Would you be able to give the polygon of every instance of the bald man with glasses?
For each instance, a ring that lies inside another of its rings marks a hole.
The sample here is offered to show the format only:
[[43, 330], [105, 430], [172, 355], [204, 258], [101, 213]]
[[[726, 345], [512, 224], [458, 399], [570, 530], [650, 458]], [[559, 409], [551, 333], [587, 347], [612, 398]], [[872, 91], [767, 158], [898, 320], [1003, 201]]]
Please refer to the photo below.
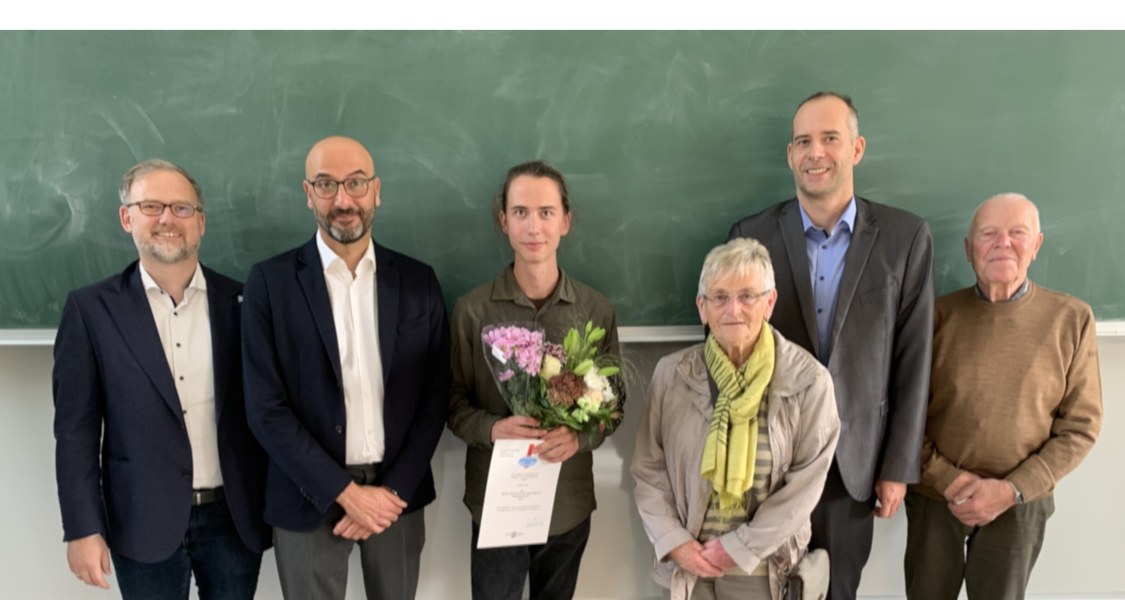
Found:
[[336, 136], [317, 142], [308, 153], [303, 189], [318, 230], [306, 244], [255, 265], [248, 276], [243, 326], [247, 406], [250, 425], [269, 455], [265, 519], [275, 527], [276, 558], [284, 596], [295, 599], [344, 599], [348, 559], [355, 546], [359, 545], [367, 599], [413, 599], [417, 586], [424, 535], [423, 508], [436, 497], [430, 463], [446, 420], [450, 379], [449, 338], [444, 300], [432, 268], [375, 242], [370, 231], [380, 199], [380, 183], [371, 154], [357, 140]]
[[184, 169], [163, 160], [145, 160], [127, 171], [121, 181], [119, 215], [122, 228], [131, 235], [140, 257], [121, 273], [68, 295], [55, 342], [54, 386], [57, 483], [70, 571], [83, 583], [108, 589], [111, 559], [123, 599], [188, 599], [190, 577], [195, 574], [200, 598], [251, 599], [256, 589], [262, 552], [271, 545], [270, 530], [262, 518], [266, 458], [246, 424], [241, 373], [239, 325], [242, 285], [199, 264], [198, 251], [206, 225], [200, 188]]

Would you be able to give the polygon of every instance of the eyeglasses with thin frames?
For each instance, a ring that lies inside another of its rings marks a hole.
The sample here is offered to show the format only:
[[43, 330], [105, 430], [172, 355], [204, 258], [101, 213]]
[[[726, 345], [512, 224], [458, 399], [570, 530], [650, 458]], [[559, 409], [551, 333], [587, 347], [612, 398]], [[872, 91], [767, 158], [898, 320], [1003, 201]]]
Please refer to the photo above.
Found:
[[335, 180], [324, 178], [306, 181], [312, 188], [316, 196], [322, 199], [329, 199], [335, 197], [342, 184], [346, 194], [354, 198], [361, 197], [366, 194], [369, 188], [370, 182], [374, 180], [375, 176], [369, 178], [357, 177], [353, 177], [342, 180]]
[[154, 217], [158, 217], [162, 215], [165, 209], [170, 209], [173, 216], [181, 219], [185, 219], [194, 216], [196, 212], [202, 213], [204, 208], [188, 203], [165, 203], [157, 201], [141, 201], [126, 204], [123, 206], [130, 207], [137, 207], [143, 215]]
[[752, 306], [761, 298], [768, 294], [771, 290], [768, 289], [758, 293], [744, 291], [734, 295], [723, 293], [716, 294], [711, 296], [703, 295], [704, 300], [708, 302], [713, 309], [720, 309], [724, 308], [733, 300], [737, 301], [741, 306], [746, 307]]

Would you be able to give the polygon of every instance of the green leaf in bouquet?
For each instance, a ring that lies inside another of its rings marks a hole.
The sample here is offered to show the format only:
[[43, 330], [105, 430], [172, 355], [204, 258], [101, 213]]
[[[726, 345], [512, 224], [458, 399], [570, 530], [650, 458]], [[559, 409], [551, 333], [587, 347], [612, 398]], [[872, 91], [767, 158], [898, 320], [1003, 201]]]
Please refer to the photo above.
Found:
[[564, 339], [563, 346], [565, 354], [569, 358], [578, 352], [579, 348], [579, 336], [577, 330], [571, 327]]
[[620, 367], [614, 366], [607, 366], [601, 368], [597, 371], [599, 375], [606, 377], [615, 375], [620, 372]]
[[590, 369], [594, 367], [594, 361], [590, 359], [586, 359], [576, 365], [574, 369], [574, 373], [580, 377], [585, 375]]
[[591, 345], [601, 340], [605, 337], [606, 333], [605, 328], [597, 327], [588, 333], [587, 338], [587, 343]]

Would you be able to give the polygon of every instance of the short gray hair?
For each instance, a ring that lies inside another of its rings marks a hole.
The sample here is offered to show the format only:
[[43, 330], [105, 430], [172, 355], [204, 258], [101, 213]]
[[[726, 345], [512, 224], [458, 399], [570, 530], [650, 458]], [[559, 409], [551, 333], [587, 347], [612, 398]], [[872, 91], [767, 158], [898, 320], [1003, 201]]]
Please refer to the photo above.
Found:
[[765, 288], [759, 292], [775, 289], [775, 278], [770, 256], [764, 245], [752, 238], [736, 238], [714, 248], [706, 255], [700, 276], [697, 295], [702, 297], [713, 280], [723, 276], [734, 275], [747, 275], [752, 269], [756, 269], [761, 276]]
[[190, 183], [199, 204], [202, 208], [204, 201], [201, 190], [194, 178], [181, 167], [169, 161], [161, 159], [146, 159], [127, 170], [121, 180], [119, 188], [119, 196], [122, 204], [127, 204], [129, 192], [136, 179], [157, 171], [171, 171], [180, 174]]
[[1032, 214], [1032, 219], [1036, 234], [1042, 232], [1038, 207], [1025, 194], [1014, 192], [1006, 192], [991, 196], [979, 205], [974, 211], [970, 224], [968, 236], [970, 238], [974, 235], [977, 226], [979, 214], [985, 206], [994, 201], [1009, 201], [1024, 202], [1030, 207]]

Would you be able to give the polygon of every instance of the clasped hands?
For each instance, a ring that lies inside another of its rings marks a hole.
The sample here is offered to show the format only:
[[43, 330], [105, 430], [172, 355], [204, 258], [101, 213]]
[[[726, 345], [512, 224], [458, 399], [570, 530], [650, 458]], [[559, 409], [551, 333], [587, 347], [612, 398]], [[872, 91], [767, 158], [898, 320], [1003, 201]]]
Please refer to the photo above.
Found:
[[722, 576], [725, 570], [733, 568], [737, 566], [723, 547], [718, 537], [703, 543], [693, 539], [673, 549], [669, 554], [681, 568], [699, 577], [714, 578]]
[[978, 526], [987, 525], [1004, 512], [1016, 504], [1015, 490], [1006, 480], [981, 477], [969, 472], [961, 472], [942, 494], [948, 502], [948, 508], [957, 519], [967, 526]]
[[358, 485], [352, 481], [337, 498], [337, 502], [345, 510], [345, 514], [337, 523], [333, 530], [334, 534], [347, 539], [356, 541], [365, 540], [373, 535], [382, 533], [396, 521], [408, 504], [396, 495], [391, 489], [383, 486]]
[[576, 454], [579, 447], [578, 434], [564, 425], [548, 431], [541, 428], [538, 420], [531, 417], [513, 415], [499, 420], [493, 425], [491, 430], [490, 441], [494, 443], [498, 439], [536, 439], [541, 440], [534, 453], [548, 462], [564, 462]]

